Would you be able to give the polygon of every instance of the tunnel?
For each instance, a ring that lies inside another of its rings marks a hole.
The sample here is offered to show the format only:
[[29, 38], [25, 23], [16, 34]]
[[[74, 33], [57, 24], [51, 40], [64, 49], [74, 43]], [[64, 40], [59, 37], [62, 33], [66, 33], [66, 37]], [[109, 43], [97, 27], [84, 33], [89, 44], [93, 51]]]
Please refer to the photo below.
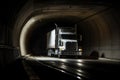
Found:
[[42, 3], [35, 1], [29, 1], [29, 2], [25, 4], [25, 5], [21, 10], [15, 24], [13, 33], [13, 45], [19, 49], [21, 53], [21, 55], [28, 55], [26, 54], [39, 56], [44, 55], [46, 55], [46, 33], [51, 30], [55, 28], [55, 25], [53, 24], [57, 23], [60, 26], [68, 26], [73, 27], [76, 23], [78, 28], [77, 30], [78, 38], [79, 39], [80, 38], [79, 35], [82, 35], [82, 41], [80, 45], [81, 46], [82, 46], [84, 56], [85, 55], [90, 55], [91, 52], [95, 50], [99, 52], [99, 56], [102, 56], [103, 53], [106, 58], [112, 58], [119, 59], [120, 53], [119, 55], [120, 49], [119, 51], [120, 45], [120, 40], [119, 18], [118, 19], [119, 14], [117, 12], [116, 14], [116, 9], [109, 4], [98, 4], [100, 5], [93, 3], [85, 4], [78, 4], [63, 2], [53, 3], [55, 2]]
[[[111, 79], [109, 80], [119, 79], [120, 67], [120, 14], [120, 10], [119, 6], [115, 3], [109, 1], [101, 0], [19, 0], [21, 1], [15, 0], [8, 1], [4, 0], [0, 0], [0, 11], [1, 9], [0, 16], [0, 73], [3, 80], [8, 78], [14, 80], [48, 80], [47, 78], [55, 80], [67, 80], [65, 79], [72, 80], [104, 80]], [[80, 56], [68, 57], [69, 56], [64, 57], [54, 56], [48, 56], [47, 41], [47, 34], [52, 30], [57, 27], [62, 28], [74, 28], [75, 26], [76, 32], [76, 39], [78, 42], [78, 47], [82, 52]], [[55, 76], [51, 76], [51, 74], [54, 75]]]
[[32, 2], [30, 1], [25, 5], [19, 13], [19, 17], [18, 17], [14, 27], [13, 36], [13, 45], [21, 50], [21, 54], [24, 55], [24, 54], [39, 55], [45, 55], [46, 53], [46, 33], [50, 30], [51, 30], [55, 27], [54, 24], [55, 23], [59, 24], [59, 26], [69, 26], [73, 27], [76, 23], [78, 27], [77, 33], [78, 31], [78, 35], [82, 34], [82, 42], [83, 54], [86, 55], [90, 55], [90, 53], [94, 50], [98, 51], [100, 57], [103, 53], [104, 54], [106, 58], [118, 58], [119, 60], [119, 43], [120, 45], [119, 36], [119, 18], [116, 16], [120, 16], [119, 15], [114, 8], [110, 5], [106, 4], [102, 4], [98, 5], [94, 3], [80, 4], [76, 4], [68, 3], [66, 6], [65, 2], [57, 3], [58, 2], [54, 3], [54, 1], [52, 4], [48, 3], [44, 3], [44, 5], [38, 1], [39, 2]]

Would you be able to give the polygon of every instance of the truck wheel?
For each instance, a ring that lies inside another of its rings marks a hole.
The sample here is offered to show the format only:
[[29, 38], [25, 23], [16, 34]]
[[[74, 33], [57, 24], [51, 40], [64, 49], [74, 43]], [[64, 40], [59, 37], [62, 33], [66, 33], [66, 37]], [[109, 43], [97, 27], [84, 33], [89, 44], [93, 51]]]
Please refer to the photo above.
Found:
[[58, 55], [58, 58], [61, 58], [61, 55]]
[[48, 56], [53, 56], [54, 55], [54, 51], [52, 50], [48, 50]]
[[52, 53], [48, 52], [48, 56], [51, 56], [51, 54]]

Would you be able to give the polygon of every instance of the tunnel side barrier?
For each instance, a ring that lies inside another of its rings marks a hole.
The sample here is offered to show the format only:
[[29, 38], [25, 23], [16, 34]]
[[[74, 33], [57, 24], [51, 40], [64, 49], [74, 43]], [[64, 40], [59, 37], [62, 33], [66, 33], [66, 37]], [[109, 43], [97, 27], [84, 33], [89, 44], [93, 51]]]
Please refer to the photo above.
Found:
[[16, 48], [6, 45], [0, 45], [0, 66], [3, 68], [10, 64], [20, 57], [19, 49], [18, 51]]

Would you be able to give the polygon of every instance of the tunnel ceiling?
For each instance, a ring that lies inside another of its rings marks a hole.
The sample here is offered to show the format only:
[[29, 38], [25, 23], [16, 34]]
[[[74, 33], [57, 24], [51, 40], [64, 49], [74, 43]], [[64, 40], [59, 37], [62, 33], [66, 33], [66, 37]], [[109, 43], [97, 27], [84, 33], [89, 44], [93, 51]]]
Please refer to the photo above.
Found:
[[[10, 28], [10, 26], [13, 27], [14, 21], [15, 20], [18, 13], [20, 11], [24, 4], [28, 2], [29, 1], [31, 1], [29, 0], [18, 0], [20, 1], [16, 0], [0, 0], [0, 11], [1, 9], [0, 18], [0, 23], [6, 25], [8, 24], [9, 26]], [[71, 1], [65, 0], [31, 0], [32, 1], [35, 3], [40, 2], [38, 3], [42, 2], [40, 3], [47, 3], [45, 2], [49, 3], [50, 2], [51, 3], [53, 1], [55, 4], [56, 2], [57, 1], [61, 2], [62, 1], [62, 2], [66, 1], [68, 3], [74, 4], [72, 3], [76, 4], [77, 2], [77, 4], [81, 3], [81, 4], [86, 3], [90, 4], [88, 3], [104, 4], [111, 4], [110, 0], [109, 2], [108, 2], [104, 0], [86, 0], [88, 1], [82, 0], [72, 0], [74, 1], [70, 0]], [[12, 26], [11, 24], [12, 22]]]
[[[45, 15], [49, 15], [50, 12], [50, 15], [51, 15], [51, 12], [53, 16], [52, 16], [48, 16], [46, 19], [42, 19], [42, 23], [40, 22], [39, 22], [36, 24], [34, 25], [39, 25], [39, 28], [40, 26], [42, 30], [42, 27], [44, 27], [44, 31], [46, 27], [49, 31], [49, 27], [42, 26], [43, 25], [49, 24], [51, 23], [55, 23], [55, 22], [59, 24], [60, 23], [66, 24], [69, 25], [67, 24], [71, 25], [79, 23], [82, 21], [86, 20], [86, 19], [98, 14], [103, 12], [110, 8], [110, 6], [101, 5], [91, 4], [92, 5], [84, 4], [84, 5], [82, 4], [78, 6], [74, 5], [68, 5], [70, 4], [65, 5], [61, 4], [51, 4], [53, 5], [44, 4], [44, 6], [42, 5], [43, 6], [38, 6], [41, 4], [39, 3], [34, 2], [34, 11], [33, 16], [45, 14]], [[70, 23], [67, 22], [69, 21]], [[59, 15], [56, 15], [57, 14]]]

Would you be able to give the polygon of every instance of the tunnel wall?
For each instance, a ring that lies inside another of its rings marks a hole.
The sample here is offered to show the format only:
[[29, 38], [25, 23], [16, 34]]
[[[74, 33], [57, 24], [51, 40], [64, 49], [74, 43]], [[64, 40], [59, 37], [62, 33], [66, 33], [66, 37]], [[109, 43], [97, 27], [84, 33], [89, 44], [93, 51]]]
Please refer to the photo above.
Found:
[[[90, 33], [94, 36], [90, 38], [93, 40], [89, 41], [89, 39], [86, 40], [86, 42], [91, 42], [87, 44], [89, 44], [92, 46], [87, 47], [89, 46], [84, 46], [88, 48], [87, 52], [85, 53], [89, 53], [93, 50], [97, 50], [100, 54], [99, 53], [100, 58], [103, 53], [104, 55], [104, 57], [109, 58], [116, 59], [120, 59], [120, 26], [119, 28], [120, 24], [120, 20], [119, 16], [120, 16], [118, 12], [120, 11], [113, 8], [109, 9], [105, 11], [95, 15], [83, 21], [85, 23], [89, 23], [89, 27], [91, 28], [93, 27], [97, 28], [93, 31], [93, 34], [90, 30]], [[93, 29], [88, 29], [91, 30]]]
[[22, 28], [25, 24], [28, 19], [29, 21], [29, 18], [33, 12], [34, 11], [33, 8], [33, 2], [32, 1], [28, 1], [23, 7], [22, 5], [22, 9], [18, 12], [16, 20], [14, 26], [13, 33], [13, 37], [12, 42], [13, 40], [13, 44], [15, 47], [19, 47], [19, 41], [20, 33], [22, 29]]
[[6, 68], [8, 64], [9, 65], [15, 61], [15, 59], [17, 59], [19, 54], [18, 53], [17, 49], [16, 49], [10, 44], [12, 43], [11, 36], [11, 32], [9, 28], [5, 25], [0, 25], [0, 67], [1, 71], [5, 66]]
[[[120, 19], [118, 18], [119, 16], [119, 14], [117, 14], [117, 10], [113, 9], [115, 8], [111, 8], [107, 10], [94, 15], [80, 22], [81, 25], [82, 23], [84, 28], [83, 31], [84, 35], [86, 36], [85, 39], [84, 43], [85, 43], [84, 47], [85, 49], [84, 51], [86, 55], [88, 55], [94, 50], [100, 51], [99, 52], [99, 56], [101, 56], [104, 52], [105, 57], [108, 58], [120, 59], [120, 53], [119, 55], [120, 49], [119, 51], [120, 45], [119, 46], [120, 42], [120, 39], [119, 41], [120, 37], [119, 38], [120, 34], [119, 27], [120, 23], [119, 25]], [[22, 28], [25, 24], [28, 19], [29, 21], [30, 16], [34, 16], [40, 14], [42, 15], [43, 14], [42, 12], [42, 8], [40, 8], [45, 6], [46, 5], [41, 5], [38, 3], [37, 5], [33, 5], [33, 2], [29, 2], [25, 7], [24, 5], [23, 11], [22, 9], [20, 13], [19, 12], [18, 19], [16, 21], [15, 27], [13, 33], [14, 38], [13, 39], [14, 46], [19, 47], [19, 41], [20, 33]], [[44, 11], [43, 9], [43, 12], [46, 11], [47, 8], [46, 7]], [[32, 15], [31, 15], [34, 11], [35, 13]], [[30, 33], [29, 31], [28, 33]]]
[[16, 49], [9, 46], [0, 46], [0, 68], [4, 68], [11, 64], [17, 59], [21, 56], [20, 55], [18, 51]]

